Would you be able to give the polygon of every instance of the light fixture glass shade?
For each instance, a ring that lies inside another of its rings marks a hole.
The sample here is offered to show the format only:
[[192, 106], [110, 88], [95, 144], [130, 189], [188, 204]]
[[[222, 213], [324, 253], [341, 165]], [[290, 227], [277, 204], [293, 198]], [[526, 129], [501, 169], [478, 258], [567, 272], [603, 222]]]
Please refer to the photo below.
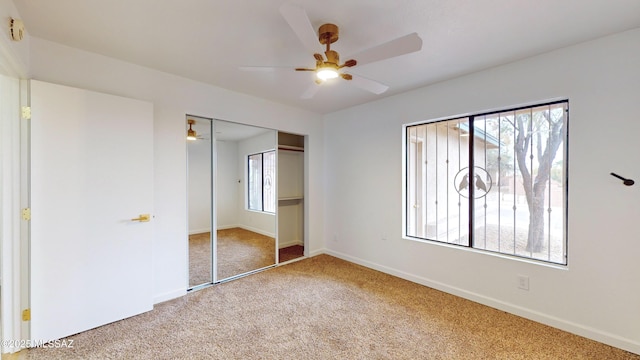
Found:
[[197, 140], [197, 135], [195, 131], [190, 128], [187, 132], [187, 140]]
[[317, 72], [317, 76], [319, 80], [325, 81], [331, 79], [337, 78], [338, 74], [337, 70], [331, 67], [326, 67], [319, 69]]

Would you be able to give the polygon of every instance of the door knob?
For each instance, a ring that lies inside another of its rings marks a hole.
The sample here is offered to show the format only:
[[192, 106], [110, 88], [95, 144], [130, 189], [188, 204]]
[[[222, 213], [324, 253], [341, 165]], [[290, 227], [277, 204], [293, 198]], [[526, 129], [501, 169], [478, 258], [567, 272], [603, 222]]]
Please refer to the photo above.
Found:
[[137, 218], [130, 219], [132, 220], [130, 221], [148, 222], [150, 221], [150, 214], [142, 214]]

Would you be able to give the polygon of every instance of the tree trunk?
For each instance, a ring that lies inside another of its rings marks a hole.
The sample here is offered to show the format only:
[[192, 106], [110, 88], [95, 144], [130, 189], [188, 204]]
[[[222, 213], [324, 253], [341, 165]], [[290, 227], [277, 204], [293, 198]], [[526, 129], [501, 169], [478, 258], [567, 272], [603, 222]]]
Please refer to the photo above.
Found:
[[[540, 136], [533, 140], [533, 119], [529, 118], [527, 123], [522, 118], [518, 118], [514, 124], [517, 130], [515, 149], [517, 162], [522, 178], [530, 215], [529, 220], [528, 238], [526, 250], [533, 253], [540, 252], [544, 249], [545, 205], [545, 193], [553, 160], [558, 149], [563, 140], [564, 129], [563, 116], [554, 122], [550, 119], [549, 114], [544, 114], [546, 120], [549, 125], [548, 138], [543, 151], [543, 146]], [[536, 147], [530, 151], [535, 152], [538, 158], [538, 174], [533, 178], [533, 170], [526, 167], [530, 142], [535, 141]]]
[[533, 197], [529, 209], [530, 214], [529, 221], [528, 240], [526, 248], [527, 251], [535, 253], [542, 251], [544, 247], [544, 227], [545, 223], [544, 210], [544, 189], [540, 192], [534, 191]]

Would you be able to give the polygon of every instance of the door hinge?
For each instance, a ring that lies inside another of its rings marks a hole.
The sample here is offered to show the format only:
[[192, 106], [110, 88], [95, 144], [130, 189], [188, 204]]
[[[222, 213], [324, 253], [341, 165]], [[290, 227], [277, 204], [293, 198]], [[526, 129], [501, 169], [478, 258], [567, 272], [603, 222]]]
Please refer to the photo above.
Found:
[[30, 321], [31, 319], [31, 314], [30, 309], [24, 309], [22, 313], [22, 320], [25, 321]]
[[31, 119], [31, 107], [29, 106], [23, 106], [21, 109], [21, 113], [22, 119], [28, 120]]
[[27, 221], [31, 220], [31, 212], [30, 208], [25, 208], [23, 209], [22, 210], [22, 219]]

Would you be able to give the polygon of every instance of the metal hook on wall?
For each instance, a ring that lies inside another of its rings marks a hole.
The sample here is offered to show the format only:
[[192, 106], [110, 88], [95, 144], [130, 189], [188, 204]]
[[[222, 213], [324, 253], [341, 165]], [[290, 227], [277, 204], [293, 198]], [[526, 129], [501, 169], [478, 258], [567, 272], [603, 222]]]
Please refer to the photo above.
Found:
[[635, 184], [634, 180], [625, 178], [612, 172], [612, 173], [609, 174], [623, 181], [623, 184], [627, 186], [631, 186]]

